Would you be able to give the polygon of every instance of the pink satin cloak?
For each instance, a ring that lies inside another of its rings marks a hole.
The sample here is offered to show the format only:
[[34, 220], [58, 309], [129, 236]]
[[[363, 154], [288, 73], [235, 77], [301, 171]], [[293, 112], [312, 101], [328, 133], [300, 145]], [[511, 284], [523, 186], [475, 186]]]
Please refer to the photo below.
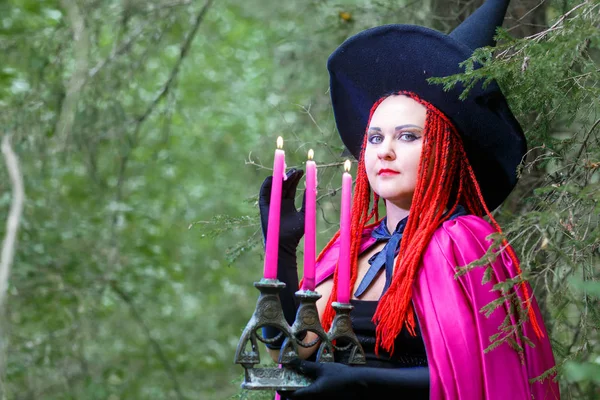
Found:
[[[434, 234], [425, 252], [422, 264], [416, 278], [413, 293], [413, 303], [419, 322], [428, 357], [431, 384], [430, 399], [491, 400], [560, 399], [559, 388], [552, 376], [541, 382], [530, 381], [555, 365], [550, 344], [537, 303], [532, 297], [532, 306], [545, 337], [538, 339], [529, 322], [525, 323], [525, 335], [534, 343], [535, 348], [522, 344], [525, 349], [523, 358], [506, 343], [488, 352], [483, 352], [490, 344], [489, 338], [496, 333], [507, 315], [506, 307], [499, 307], [488, 318], [478, 310], [499, 297], [498, 291], [491, 291], [494, 284], [516, 276], [518, 272], [506, 252], [501, 254], [492, 265], [493, 271], [491, 282], [481, 285], [485, 267], [476, 268], [459, 278], [455, 278], [456, 266], [464, 266], [482, 257], [492, 242], [485, 237], [496, 232], [488, 222], [479, 217], [468, 215], [445, 222]], [[339, 242], [333, 245], [316, 266], [316, 279], [318, 284], [333, 275], [339, 251]], [[363, 232], [361, 247], [361, 253], [374, 243], [370, 229]], [[530, 296], [532, 291], [528, 284]]]

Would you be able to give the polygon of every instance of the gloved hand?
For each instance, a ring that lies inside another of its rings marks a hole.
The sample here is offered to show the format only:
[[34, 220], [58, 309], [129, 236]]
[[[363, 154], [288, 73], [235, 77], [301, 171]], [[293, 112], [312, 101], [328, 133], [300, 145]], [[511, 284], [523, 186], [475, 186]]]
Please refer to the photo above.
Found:
[[[298, 281], [296, 249], [304, 233], [304, 201], [301, 209], [297, 210], [294, 201], [298, 184], [304, 173], [303, 170], [290, 169], [287, 173], [287, 178], [282, 184], [282, 191], [278, 261], [277, 279], [287, 285], [279, 294], [284, 316], [289, 325], [293, 324], [298, 306], [294, 295], [299, 285]], [[263, 237], [266, 239], [272, 183], [272, 175], [264, 180], [259, 193], [259, 205]], [[263, 337], [270, 339], [275, 337], [281, 332], [277, 329], [272, 327], [263, 327], [262, 331]], [[283, 335], [280, 340], [266, 346], [272, 349], [280, 349], [283, 342]]]
[[[279, 252], [284, 251], [295, 256], [297, 247], [304, 233], [304, 220], [305, 216], [304, 207], [304, 201], [301, 209], [297, 210], [295, 204], [295, 197], [298, 184], [304, 174], [304, 170], [291, 169], [286, 173], [287, 179], [282, 182], [282, 192], [280, 225]], [[259, 194], [259, 205], [263, 237], [266, 241], [272, 183], [272, 176], [268, 176], [263, 182]]]
[[[330, 400], [339, 399], [354, 400], [371, 398], [375, 395], [382, 393], [390, 393], [395, 391], [404, 398], [420, 398], [428, 392], [429, 386], [429, 367], [403, 368], [389, 368], [353, 367], [338, 363], [320, 363], [297, 359], [292, 362], [291, 367], [315, 381], [310, 386], [291, 392], [281, 392], [281, 397], [293, 400], [309, 399], [314, 400]], [[409, 393], [419, 393], [419, 397], [403, 396]]]

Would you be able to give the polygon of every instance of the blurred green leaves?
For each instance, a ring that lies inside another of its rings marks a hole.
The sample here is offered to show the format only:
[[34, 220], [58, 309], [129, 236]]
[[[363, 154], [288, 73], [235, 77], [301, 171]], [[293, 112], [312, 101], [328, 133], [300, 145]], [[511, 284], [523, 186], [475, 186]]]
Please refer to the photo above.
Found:
[[[336, 133], [329, 102], [326, 58], [349, 35], [374, 25], [402, 22], [449, 28], [461, 18], [453, 2], [371, 0], [282, 2], [269, 0], [215, 1], [205, 14], [183, 59], [180, 52], [205, 3], [185, 0], [52, 1], [10, 0], [0, 3], [0, 117], [3, 133], [11, 133], [23, 167], [27, 197], [2, 332], [6, 355], [5, 397], [35, 399], [181, 399], [268, 398], [272, 394], [239, 392], [240, 367], [231, 363], [237, 340], [252, 311], [258, 292], [251, 286], [262, 274], [262, 240], [255, 198], [263, 178], [270, 173], [275, 137], [284, 136], [288, 166], [302, 167], [309, 147], [315, 149], [319, 172], [319, 246], [323, 246], [337, 228], [341, 143]], [[597, 131], [591, 128], [598, 117], [597, 68], [598, 56], [597, 17], [590, 13], [566, 21], [563, 29], [536, 43], [510, 38], [510, 31], [498, 31], [508, 53], [492, 60], [487, 49], [475, 54], [486, 68], [470, 72], [472, 78], [495, 77], [507, 92], [511, 106], [525, 127], [534, 160], [524, 166], [523, 186], [498, 214], [508, 237], [518, 236], [514, 243], [542, 303], [558, 361], [571, 360], [559, 378], [580, 395], [596, 385], [594, 361], [598, 354], [598, 316], [593, 306], [598, 294], [598, 150]], [[88, 44], [78, 51], [67, 4], [77, 5]], [[86, 60], [86, 73], [71, 105], [66, 101], [78, 57]], [[11, 203], [5, 169], [0, 168], [0, 215], [5, 215]], [[73, 115], [68, 136], [56, 130], [65, 106]], [[548, 20], [566, 13], [560, 1], [547, 8]]]

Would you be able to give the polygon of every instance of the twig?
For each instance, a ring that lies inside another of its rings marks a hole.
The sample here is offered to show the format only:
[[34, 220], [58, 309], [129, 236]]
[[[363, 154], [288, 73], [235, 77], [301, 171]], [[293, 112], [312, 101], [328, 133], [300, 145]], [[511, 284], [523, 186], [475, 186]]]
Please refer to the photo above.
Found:
[[[332, 167], [343, 166], [345, 163], [345, 161], [341, 162], [337, 162], [326, 164], [317, 164], [317, 169], [322, 168], [327, 168]], [[351, 160], [352, 164], [357, 163], [357, 161]]]
[[525, 39], [533, 39], [537, 41], [541, 40], [545, 36], [549, 33], [557, 29], [562, 22], [572, 13], [576, 10], [583, 6], [587, 5], [589, 3], [586, 1], [576, 6], [566, 13], [561, 16], [551, 27], [541, 32], [525, 37]]
[[127, 304], [133, 317], [143, 330], [155, 352], [159, 358], [171, 380], [178, 399], [183, 399], [185, 398], [182, 392], [175, 372], [157, 340], [153, 338], [151, 332], [135, 306], [130, 296], [121, 289], [115, 281], [110, 281], [110, 286], [115, 293]]
[[[526, 37], [523, 39], [528, 40], [532, 40], [536, 42], [540, 41], [544, 38], [550, 33], [560, 29], [564, 27], [559, 25], [561, 25], [569, 15], [578, 9], [583, 6], [588, 5], [588, 1], [584, 1], [584, 2], [576, 6], [561, 16], [552, 26], [547, 29]], [[507, 60], [516, 57], [528, 48], [530, 44], [528, 41], [527, 43], [513, 53], [509, 52], [514, 49], [514, 46], [508, 46], [505, 50], [498, 52], [496, 57], [499, 59], [503, 59]]]
[[62, 137], [66, 147], [74, 122], [80, 91], [86, 79], [87, 75], [89, 43], [89, 38], [86, 31], [84, 18], [79, 9], [75, 0], [61, 0], [62, 8], [65, 8], [73, 34], [74, 46], [75, 69], [69, 81], [66, 85], [66, 94], [61, 106], [60, 115], [57, 121], [55, 129], [55, 133], [58, 137]]
[[[138, 135], [144, 122], [151, 114], [160, 102], [169, 92], [181, 67], [182, 63], [188, 52], [192, 42], [207, 11], [212, 4], [213, 0], [207, 0], [195, 19], [194, 24], [185, 39], [181, 47], [179, 57], [170, 73], [169, 77], [158, 94], [147, 107], [144, 113], [135, 119], [135, 127], [132, 136], [128, 138], [129, 150], [134, 147]], [[121, 164], [119, 168], [119, 172], [117, 184], [117, 192], [115, 196], [115, 201], [118, 202], [122, 199], [122, 189], [130, 153], [130, 151], [121, 157]], [[116, 224], [117, 218], [116, 212], [113, 216], [113, 231]], [[112, 237], [116, 239], [116, 235]]]
[[569, 172], [569, 176], [572, 172], [573, 174], [574, 168], [575, 168], [578, 161], [587, 145], [587, 143], [591, 135], [591, 134], [594, 130], [600, 123], [600, 119], [597, 119], [591, 128], [586, 135], [579, 151], [573, 162], [572, 166]]
[[562, 79], [557, 81], [557, 83], [563, 82], [566, 81], [573, 79], [578, 79], [600, 72], [600, 69], [597, 69], [597, 70], [589, 72], [574, 76]]
[[540, 3], [539, 3], [528, 11], [515, 22], [519, 23], [521, 21], [531, 13], [541, 6], [546, 0], [541, 0]]
[[310, 108], [311, 110], [311, 105], [310, 103], [308, 107], [306, 107], [300, 104], [297, 104], [298, 107], [302, 108], [302, 109], [309, 117], [313, 123], [317, 128], [322, 135], [323, 136], [325, 137], [326, 136], [324, 131], [323, 130], [319, 125], [312, 114]]
[[[271, 171], [273, 170], [273, 168], [267, 167], [254, 161], [250, 158], [251, 154], [250, 152], [248, 160], [244, 161], [245, 165], [251, 165], [256, 167], [259, 169], [263, 169]], [[323, 164], [319, 164], [317, 165], [317, 169], [327, 168], [339, 166], [343, 166], [345, 162], [334, 162], [336, 163]], [[295, 168], [295, 166], [287, 166], [288, 170], [290, 168]], [[353, 163], [355, 162], [354, 160]]]
[[245, 160], [245, 165], [252, 165], [258, 168], [259, 169], [274, 170], [271, 168], [269, 168], [252, 160], [251, 156], [252, 154], [252, 152], [250, 152], [248, 156], [248, 160]]
[[316, 201], [318, 202], [323, 199], [329, 197], [335, 196], [338, 192], [340, 192], [342, 188], [340, 187], [339, 187], [331, 189], [332, 188], [328, 188], [325, 194], [321, 194], [323, 195], [317, 197]]
[[166, 9], [184, 6], [190, 5], [194, 2], [190, 0], [187, 1], [175, 2], [159, 4], [155, 5], [151, 4], [147, 7], [148, 8], [139, 13], [141, 14], [148, 14], [157, 12]]
[[114, 48], [110, 55], [106, 58], [97, 63], [88, 73], [87, 79], [91, 79], [102, 69], [109, 63], [113, 61], [117, 56], [123, 53], [133, 44], [134, 40], [142, 34], [144, 30], [143, 28], [139, 28], [119, 45]]
[[[269, 171], [273, 171], [273, 168], [267, 167], [262, 164], [256, 162], [251, 159], [252, 152], [250, 152], [248, 156], [248, 160], [244, 160], [245, 165], [252, 165], [256, 167], [258, 168], [256, 169], [264, 169]], [[286, 165], [286, 170], [288, 170], [293, 168], [297, 168], [300, 166], [292, 165], [293, 166]]]
[[169, 92], [175, 79], [178, 74], [183, 61], [189, 50], [195, 36], [209, 8], [212, 4], [213, 0], [207, 0], [206, 2], [196, 17], [193, 27], [192, 27], [180, 49], [180, 55], [167, 80], [159, 93], [150, 104], [142, 115], [137, 118], [138, 126], [138, 131], [140, 126], [152, 112], [158, 104]]
[[24, 199], [24, 188], [22, 175], [20, 170], [19, 161], [11, 146], [9, 135], [3, 137], [1, 149], [3, 153], [13, 189], [13, 198], [7, 220], [5, 237], [4, 237], [0, 262], [0, 309], [2, 309], [7, 290], [10, 270], [13, 261], [16, 245], [17, 235], [23, 207]]

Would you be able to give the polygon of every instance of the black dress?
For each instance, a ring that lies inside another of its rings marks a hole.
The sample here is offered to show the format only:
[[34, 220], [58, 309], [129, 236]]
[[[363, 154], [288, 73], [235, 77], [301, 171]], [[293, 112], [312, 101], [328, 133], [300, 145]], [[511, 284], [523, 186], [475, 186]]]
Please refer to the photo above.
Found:
[[[404, 328], [397, 337], [395, 341], [394, 352], [392, 356], [380, 348], [379, 357], [375, 355], [375, 325], [372, 321], [378, 302], [374, 301], [350, 300], [354, 308], [351, 313], [352, 326], [365, 352], [367, 367], [384, 368], [404, 368], [427, 367], [427, 360], [425, 347], [417, 321], [416, 330], [417, 336], [413, 336]], [[383, 388], [379, 390], [374, 390], [369, 394], [369, 398], [379, 400], [396, 398], [422, 400], [429, 399], [429, 389], [407, 389], [399, 392]]]
[[[376, 340], [375, 325], [372, 321], [378, 302], [374, 301], [350, 300], [354, 308], [350, 315], [353, 329], [365, 353], [366, 359], [366, 367], [379, 368], [412, 368], [428, 366], [425, 347], [417, 320], [416, 329], [417, 336], [411, 336], [405, 327], [396, 338], [394, 354], [390, 356], [385, 350], [380, 349], [379, 358], [375, 353], [375, 344]], [[384, 400], [391, 399], [414, 400], [429, 400], [429, 389], [404, 389], [400, 391], [395, 391], [391, 388], [368, 388], [369, 393], [364, 396], [365, 400]], [[316, 361], [316, 351], [308, 360]], [[352, 392], [352, 398], [356, 398], [356, 392]], [[344, 393], [340, 393], [340, 398], [344, 398]], [[285, 396], [280, 397], [285, 400]]]

